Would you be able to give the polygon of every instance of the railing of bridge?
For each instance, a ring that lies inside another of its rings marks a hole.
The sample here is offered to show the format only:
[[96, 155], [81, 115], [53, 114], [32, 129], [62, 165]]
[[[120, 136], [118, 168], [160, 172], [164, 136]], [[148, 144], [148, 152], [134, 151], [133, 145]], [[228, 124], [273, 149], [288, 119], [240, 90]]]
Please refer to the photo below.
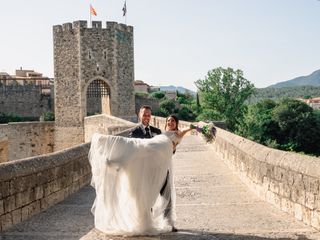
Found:
[[212, 144], [216, 151], [231, 169], [235, 171], [246, 184], [253, 191], [264, 200], [274, 205], [281, 210], [290, 214], [299, 220], [320, 230], [320, 158], [272, 149], [236, 135], [218, 128], [216, 139]]

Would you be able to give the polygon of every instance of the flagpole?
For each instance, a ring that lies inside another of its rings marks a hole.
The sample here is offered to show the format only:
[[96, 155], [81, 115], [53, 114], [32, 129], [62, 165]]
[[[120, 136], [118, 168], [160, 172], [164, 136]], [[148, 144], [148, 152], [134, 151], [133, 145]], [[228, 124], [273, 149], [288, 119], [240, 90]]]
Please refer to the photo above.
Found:
[[89, 8], [90, 15], [89, 20], [89, 26], [87, 27], [92, 27], [92, 23], [91, 16], [92, 18], [91, 9], [91, 3], [90, 1]]
[[123, 8], [122, 8], [124, 20], [125, 20], [125, 24], [127, 24], [127, 11], [126, 0], [125, 0]]

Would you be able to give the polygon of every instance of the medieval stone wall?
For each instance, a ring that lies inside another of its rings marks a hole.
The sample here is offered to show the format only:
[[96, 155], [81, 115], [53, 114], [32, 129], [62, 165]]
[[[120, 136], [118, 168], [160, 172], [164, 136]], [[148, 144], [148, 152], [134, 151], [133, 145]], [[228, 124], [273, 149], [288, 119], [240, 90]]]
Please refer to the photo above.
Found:
[[152, 109], [152, 112], [156, 112], [160, 110], [159, 101], [158, 99], [147, 98], [139, 96], [135, 96], [135, 110], [136, 114], [138, 114], [141, 106], [145, 105], [149, 105]]
[[43, 113], [48, 112], [53, 112], [54, 106], [54, 100], [50, 94], [43, 94], [41, 86], [29, 85], [22, 86], [18, 85], [16, 86], [0, 86], [0, 113], [10, 114], [14, 114], [22, 117], [26, 117], [39, 118]]
[[25, 122], [21, 123], [0, 124], [0, 136], [7, 138], [7, 143], [8, 161], [13, 160], [30, 157], [38, 155], [45, 154], [53, 152], [54, 138], [53, 140], [54, 128], [54, 122]]

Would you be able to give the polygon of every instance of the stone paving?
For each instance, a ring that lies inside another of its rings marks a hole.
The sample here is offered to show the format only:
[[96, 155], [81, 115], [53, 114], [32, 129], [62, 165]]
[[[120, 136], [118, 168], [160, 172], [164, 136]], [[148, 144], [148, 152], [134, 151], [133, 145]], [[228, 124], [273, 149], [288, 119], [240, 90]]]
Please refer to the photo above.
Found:
[[176, 227], [181, 231], [157, 236], [132, 237], [108, 236], [94, 229], [93, 220], [90, 209], [94, 199], [94, 190], [88, 186], [84, 188], [64, 201], [5, 232], [0, 235], [1, 240], [22, 239], [26, 240], [59, 239], [103, 240], [138, 239], [144, 240], [159, 239], [185, 239], [189, 240], [198, 239], [244, 240], [291, 239], [303, 240], [312, 239], [320, 239], [320, 232], [306, 225], [258, 198], [239, 180], [217, 156], [210, 146], [203, 143], [201, 139], [196, 136], [186, 136], [174, 157], [174, 172], [177, 197], [177, 222]]

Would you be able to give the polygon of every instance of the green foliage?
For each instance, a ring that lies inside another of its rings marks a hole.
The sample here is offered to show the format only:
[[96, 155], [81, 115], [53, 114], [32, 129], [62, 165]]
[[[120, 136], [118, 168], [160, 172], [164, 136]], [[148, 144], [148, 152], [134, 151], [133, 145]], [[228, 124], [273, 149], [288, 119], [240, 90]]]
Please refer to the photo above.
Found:
[[165, 96], [165, 92], [163, 91], [156, 91], [158, 92], [153, 92], [151, 95], [151, 97], [158, 99], [163, 99]]
[[250, 105], [238, 129], [237, 133], [250, 139], [254, 141], [268, 145], [269, 145], [272, 141], [274, 145], [276, 140], [275, 136], [279, 130], [277, 123], [273, 120], [272, 116], [272, 112], [277, 103], [272, 100], [267, 99], [261, 101], [254, 105]]
[[208, 72], [208, 73], [204, 80], [199, 80], [195, 82], [200, 94], [200, 98], [203, 109], [202, 117], [211, 117], [220, 116], [222, 119], [214, 119], [210, 118], [207, 120], [226, 120], [227, 125], [230, 130], [235, 130], [241, 121], [246, 110], [245, 102], [254, 91], [254, 85], [244, 78], [241, 70], [234, 71], [231, 67], [226, 69], [219, 67]]
[[[152, 114], [159, 116], [166, 117], [171, 114], [175, 114], [181, 120], [190, 121], [194, 121], [196, 117], [196, 100], [194, 96], [192, 94], [188, 93], [183, 93], [177, 92], [177, 98], [175, 99], [168, 99], [164, 97], [165, 93], [160, 91], [161, 92], [156, 92], [157, 94], [156, 96], [152, 94], [152, 96], [157, 98], [158, 96], [160, 99], [160, 111], [156, 111]], [[163, 97], [161, 99], [161, 97], [163, 93]]]
[[175, 111], [175, 106], [176, 108], [175, 101], [174, 99], [166, 99], [160, 103], [160, 110], [161, 116], [167, 116], [174, 113]]
[[237, 133], [243, 136], [268, 146], [288, 151], [304, 152], [309, 154], [320, 155], [320, 119], [317, 112], [303, 102], [298, 100], [285, 98], [277, 103], [271, 100], [263, 100], [254, 105], [250, 105], [242, 123], [241, 124]]
[[320, 87], [310, 86], [299, 86], [295, 87], [273, 88], [265, 88], [255, 89], [254, 93], [248, 100], [249, 103], [256, 103], [263, 99], [267, 99], [265, 98], [276, 100], [283, 98], [302, 98], [306, 99], [320, 96]]
[[22, 118], [16, 115], [12, 114], [10, 114], [0, 113], [0, 123], [16, 122], [20, 122], [22, 119]]
[[194, 100], [194, 96], [189, 93], [184, 94], [179, 92], [177, 92], [177, 101], [181, 104], [191, 105], [192, 104]]
[[135, 96], [144, 98], [148, 98], [149, 96], [149, 94], [147, 93], [136, 92], [135, 95]]
[[54, 113], [52, 112], [46, 112], [44, 114], [43, 113], [44, 121], [54, 121], [55, 119]]
[[318, 110], [314, 110], [315, 118], [316, 116], [317, 121], [320, 121], [320, 109]]
[[34, 121], [38, 121], [38, 118], [32, 117], [23, 117], [13, 114], [7, 114], [0, 112], [0, 124], [2, 124], [12, 122], [17, 122]]
[[203, 108], [205, 109], [202, 109], [200, 113], [197, 117], [196, 120], [199, 121], [216, 120], [224, 120], [224, 116], [217, 111], [213, 109], [209, 109]]
[[303, 102], [297, 100], [291, 99], [283, 99], [279, 104], [273, 111], [273, 119], [277, 122], [280, 129], [278, 141], [282, 149], [286, 150], [301, 151], [308, 153], [320, 154], [320, 123], [317, 119], [315, 113], [314, 115], [313, 109]]
[[178, 114], [177, 113], [179, 119], [187, 121], [191, 121], [195, 120], [196, 117], [192, 110], [186, 105], [187, 106], [183, 106], [179, 109]]

